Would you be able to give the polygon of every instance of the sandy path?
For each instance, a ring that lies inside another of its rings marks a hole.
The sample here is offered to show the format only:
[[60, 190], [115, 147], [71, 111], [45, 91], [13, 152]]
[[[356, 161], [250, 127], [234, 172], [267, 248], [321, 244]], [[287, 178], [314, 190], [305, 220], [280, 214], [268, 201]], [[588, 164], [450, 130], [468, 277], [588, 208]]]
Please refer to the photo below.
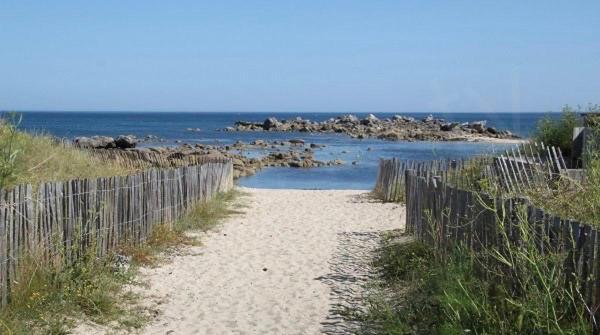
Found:
[[154, 269], [143, 269], [140, 277], [150, 285], [143, 293], [159, 304], [156, 308], [161, 312], [141, 333], [146, 334], [302, 334], [343, 333], [346, 326], [336, 314], [337, 303], [345, 304], [357, 290], [356, 286], [369, 270], [354, 259], [367, 255], [377, 245], [378, 232], [400, 227], [405, 210], [396, 204], [383, 204], [367, 200], [363, 191], [326, 191], [242, 189], [249, 193], [245, 213], [229, 218], [222, 227], [202, 238], [203, 246], [191, 248], [189, 254], [175, 257], [169, 263]]

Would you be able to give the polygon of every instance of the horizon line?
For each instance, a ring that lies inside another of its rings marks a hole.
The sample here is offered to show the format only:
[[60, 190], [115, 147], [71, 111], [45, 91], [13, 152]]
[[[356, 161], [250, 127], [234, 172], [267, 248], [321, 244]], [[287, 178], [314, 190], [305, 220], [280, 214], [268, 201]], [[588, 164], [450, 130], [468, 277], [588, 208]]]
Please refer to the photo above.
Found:
[[537, 111], [497, 111], [493, 112], [475, 111], [407, 111], [400, 112], [374, 111], [299, 111], [271, 110], [267, 111], [261, 110], [80, 110], [74, 109], [64, 110], [46, 109], [42, 110], [32, 109], [0, 109], [0, 113], [104, 113], [108, 114], [115, 113], [195, 113], [216, 114], [221, 113], [225, 114], [230, 113], [254, 113], [267, 114], [271, 113], [292, 114], [379, 114], [466, 114], [519, 114], [528, 113], [532, 114], [555, 113], [559, 113], [561, 110]]

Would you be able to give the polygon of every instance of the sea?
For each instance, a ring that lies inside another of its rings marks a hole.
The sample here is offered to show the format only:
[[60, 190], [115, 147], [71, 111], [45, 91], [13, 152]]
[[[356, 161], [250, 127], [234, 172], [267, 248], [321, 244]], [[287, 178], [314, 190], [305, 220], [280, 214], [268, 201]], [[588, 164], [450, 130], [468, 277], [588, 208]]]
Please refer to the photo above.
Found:
[[[240, 120], [261, 122], [268, 117], [274, 116], [280, 120], [298, 117], [315, 121], [322, 121], [341, 115], [340, 113], [207, 112], [58, 112], [21, 112], [22, 120], [19, 127], [27, 132], [49, 134], [63, 138], [98, 135], [113, 136], [131, 134], [141, 138], [151, 134], [161, 140], [145, 142], [141, 146], [174, 146], [180, 143], [225, 145], [240, 140], [247, 143], [259, 139], [271, 141], [276, 140], [302, 139], [309, 143], [325, 144], [324, 149], [316, 149], [315, 158], [321, 160], [342, 159], [346, 164], [338, 166], [304, 169], [271, 167], [262, 170], [253, 176], [241, 178], [237, 183], [242, 186], [257, 188], [330, 189], [357, 189], [368, 190], [373, 188], [379, 159], [395, 157], [408, 160], [453, 159], [504, 151], [509, 148], [511, 144], [503, 144], [456, 142], [412, 142], [404, 141], [394, 142], [375, 139], [353, 139], [343, 134], [256, 132], [227, 132], [222, 130]], [[489, 126], [508, 130], [523, 137], [530, 136], [538, 121], [545, 116], [557, 118], [557, 114], [528, 113], [440, 113], [432, 115], [449, 121], [464, 122], [486, 120]], [[401, 113], [419, 119], [426, 117], [428, 113]], [[372, 113], [379, 118], [390, 118], [397, 113]], [[245, 152], [249, 157], [266, 154], [260, 150]], [[362, 119], [369, 113], [353, 113]], [[189, 132], [189, 128], [201, 130]]]

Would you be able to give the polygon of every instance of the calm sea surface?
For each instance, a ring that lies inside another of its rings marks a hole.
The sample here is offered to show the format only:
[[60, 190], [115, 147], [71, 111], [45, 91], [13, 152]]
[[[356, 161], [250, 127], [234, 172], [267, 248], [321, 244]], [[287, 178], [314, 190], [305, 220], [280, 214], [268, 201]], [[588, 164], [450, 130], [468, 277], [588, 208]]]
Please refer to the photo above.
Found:
[[[300, 116], [304, 119], [322, 121], [341, 114], [337, 113], [188, 113], [166, 112], [162, 113], [126, 112], [101, 113], [51, 112], [24, 112], [21, 127], [27, 131], [49, 133], [56, 136], [71, 138], [77, 136], [134, 134], [139, 137], [154, 135], [166, 141], [158, 143], [147, 143], [143, 145], [174, 145], [177, 140], [192, 144], [196, 143], [211, 144], [227, 144], [240, 140], [247, 142], [257, 139], [274, 140], [284, 140], [294, 138], [301, 138], [308, 142], [326, 144], [325, 148], [316, 152], [316, 159], [326, 160], [341, 159], [348, 164], [341, 166], [308, 169], [268, 168], [251, 177], [242, 178], [239, 182], [242, 186], [268, 188], [338, 189], [371, 189], [374, 183], [379, 158], [398, 157], [404, 159], [423, 160], [445, 158], [457, 158], [506, 149], [507, 145], [479, 143], [449, 142], [391, 142], [372, 139], [356, 140], [340, 134], [278, 133], [270, 132], [224, 132], [219, 130], [232, 125], [236, 120], [258, 121], [262, 122], [266, 117], [274, 116], [281, 120]], [[482, 120], [487, 120], [489, 125], [502, 129], [507, 129], [522, 136], [528, 136], [534, 128], [537, 121], [545, 115], [537, 113], [523, 113], [519, 114], [505, 113], [486, 114], [478, 113], [455, 113], [451, 114], [434, 114], [434, 116], [460, 122]], [[416, 113], [403, 113], [418, 118], [423, 118], [428, 114]], [[390, 117], [394, 114], [374, 113], [379, 118]], [[186, 128], [200, 128], [201, 132], [189, 132]], [[356, 113], [360, 117], [365, 117], [368, 113]], [[260, 151], [249, 154], [260, 155]], [[356, 160], [356, 165], [349, 164]]]

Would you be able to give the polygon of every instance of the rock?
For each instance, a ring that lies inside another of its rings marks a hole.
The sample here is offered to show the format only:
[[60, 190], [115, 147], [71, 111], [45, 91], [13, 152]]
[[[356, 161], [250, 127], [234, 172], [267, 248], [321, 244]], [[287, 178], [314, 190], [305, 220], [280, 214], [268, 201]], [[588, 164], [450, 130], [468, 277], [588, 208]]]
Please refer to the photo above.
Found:
[[193, 132], [199, 132], [202, 130], [199, 128], [187, 128], [186, 131]]
[[376, 116], [372, 114], [368, 114], [368, 116], [359, 122], [363, 125], [368, 125], [366, 126], [372, 125], [379, 121], [379, 120]]
[[358, 117], [355, 117], [357, 116], [350, 114], [346, 114], [348, 115], [344, 115], [338, 118], [339, 121], [343, 123], [358, 123], [359, 121]]
[[93, 136], [91, 137], [76, 137], [73, 142], [75, 146], [82, 148], [95, 149], [107, 149], [116, 147], [115, 141], [112, 137], [104, 136]]
[[135, 148], [138, 142], [137, 138], [135, 136], [131, 135], [119, 135], [115, 141], [115, 146], [118, 148], [122, 149], [131, 148]]
[[488, 133], [493, 134], [497, 134], [498, 132], [496, 128], [492, 127], [489, 127], [486, 129]]
[[352, 165], [356, 165], [359, 163], [356, 161], [352, 161]]
[[455, 122], [447, 122], [449, 123], [444, 123], [440, 126], [440, 130], [445, 131], [451, 131], [455, 129], [459, 124]]
[[273, 129], [271, 128], [276, 128], [281, 126], [281, 123], [274, 117], [270, 117], [266, 119], [265, 120], [262, 125], [263, 129], [268, 130]]
[[305, 141], [301, 139], [290, 139], [288, 142], [294, 145], [304, 145], [305, 143]]
[[325, 147], [325, 145], [312, 143], [310, 144], [310, 148], [320, 148]]
[[[431, 114], [419, 121], [413, 118], [395, 114], [392, 119], [378, 119], [374, 114], [370, 114], [360, 121], [355, 115], [343, 115], [320, 122], [313, 122], [309, 120], [303, 120], [299, 117], [280, 121], [273, 117], [269, 117], [262, 123], [239, 121], [235, 123], [234, 131], [275, 131], [286, 132], [291, 131], [312, 133], [316, 132], [323, 133], [340, 133], [356, 139], [373, 138], [392, 140], [404, 140], [411, 141], [415, 140], [442, 141], [448, 141], [458, 137], [477, 137], [504, 138], [508, 136], [514, 139], [514, 135], [507, 135], [497, 130], [494, 134], [494, 129], [488, 131], [484, 121], [479, 121], [462, 125], [452, 122], [447, 122], [443, 119], [434, 118]], [[305, 144], [300, 142], [289, 141], [293, 144]]]
[[226, 131], [235, 131], [235, 128], [233, 127], [229, 126], [224, 129]]
[[480, 133], [482, 133], [485, 131], [486, 125], [486, 121], [474, 121], [476, 122], [472, 122], [467, 126], [470, 128], [475, 130]]
[[390, 132], [386, 133], [378, 135], [379, 140], [380, 139], [391, 140], [398, 140], [401, 138], [399, 133], [394, 132]]

